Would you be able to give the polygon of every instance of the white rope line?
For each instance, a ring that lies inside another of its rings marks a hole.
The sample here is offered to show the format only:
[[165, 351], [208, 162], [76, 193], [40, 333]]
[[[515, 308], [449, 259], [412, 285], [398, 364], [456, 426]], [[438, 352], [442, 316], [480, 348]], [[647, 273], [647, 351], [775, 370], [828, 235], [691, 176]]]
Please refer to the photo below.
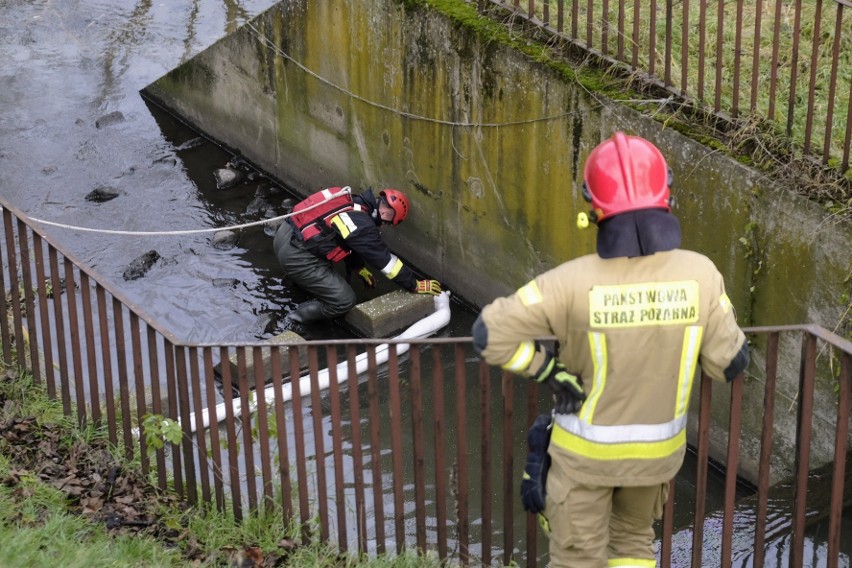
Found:
[[[77, 231], [126, 236], [165, 236], [186, 235], [235, 230], [239, 230], [255, 226], [264, 225], [289, 218], [297, 213], [291, 213], [268, 219], [243, 224], [224, 227], [173, 231], [129, 231], [91, 228], [65, 224], [34, 218], [30, 219], [41, 224]], [[344, 193], [351, 193], [351, 188], [347, 186], [340, 191], [313, 205], [303, 208], [298, 213], [302, 213], [311, 210], [335, 198]]]

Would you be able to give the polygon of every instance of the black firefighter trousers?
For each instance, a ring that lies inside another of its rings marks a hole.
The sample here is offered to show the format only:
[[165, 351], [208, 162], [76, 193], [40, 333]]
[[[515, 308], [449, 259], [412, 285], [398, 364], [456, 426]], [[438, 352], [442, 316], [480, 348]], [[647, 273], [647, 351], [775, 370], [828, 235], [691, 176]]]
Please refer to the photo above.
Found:
[[288, 278], [315, 299], [302, 304], [289, 316], [297, 321], [308, 323], [323, 319], [331, 319], [344, 315], [355, 306], [357, 299], [355, 292], [343, 276], [335, 270], [332, 261], [319, 258], [304, 248], [303, 242], [294, 235], [294, 227], [285, 220], [278, 228], [273, 241], [273, 250], [278, 261]]

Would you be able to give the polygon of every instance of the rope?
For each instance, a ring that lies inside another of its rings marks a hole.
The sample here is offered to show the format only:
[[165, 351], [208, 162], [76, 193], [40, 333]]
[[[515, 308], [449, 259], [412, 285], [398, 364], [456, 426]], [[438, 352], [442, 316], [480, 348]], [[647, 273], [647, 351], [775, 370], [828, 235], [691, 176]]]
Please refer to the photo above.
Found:
[[[114, 235], [135, 236], [164, 236], [185, 235], [207, 233], [228, 230], [241, 230], [250, 227], [264, 225], [289, 218], [297, 213], [290, 213], [269, 219], [225, 227], [188, 230], [170, 231], [128, 231], [90, 228], [53, 222], [31, 217], [31, 220], [44, 225], [85, 232], [90, 232]], [[351, 188], [347, 186], [340, 191], [313, 205], [301, 209], [298, 213], [309, 211], [335, 198], [344, 193], [351, 193]]]

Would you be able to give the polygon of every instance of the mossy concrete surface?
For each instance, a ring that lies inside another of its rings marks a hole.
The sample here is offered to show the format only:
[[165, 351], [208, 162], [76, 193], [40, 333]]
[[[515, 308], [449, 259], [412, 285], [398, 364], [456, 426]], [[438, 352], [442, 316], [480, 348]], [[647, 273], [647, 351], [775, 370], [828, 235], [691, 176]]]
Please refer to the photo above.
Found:
[[[813, 323], [848, 335], [852, 229], [772, 179], [665, 125], [654, 113], [659, 105], [636, 94], [629, 108], [613, 100], [611, 85], [601, 92], [591, 89], [592, 79], [571, 72], [576, 66], [546, 61], [546, 48], [477, 14], [475, 4], [378, 0], [362, 3], [289, 0], [280, 3], [145, 89], [144, 93], [303, 195], [323, 187], [350, 185], [353, 189], [391, 187], [406, 191], [413, 205], [409, 220], [385, 235], [392, 249], [447, 288], [478, 306], [518, 288], [538, 273], [577, 256], [595, 252], [595, 229], [577, 230], [575, 216], [588, 208], [581, 196], [582, 165], [593, 147], [617, 129], [644, 136], [660, 147], [674, 172], [674, 192], [683, 229], [683, 246], [706, 254], [719, 266], [742, 325], [773, 325]], [[779, 371], [778, 429], [785, 443], [794, 441], [799, 349], [792, 345]], [[814, 431], [833, 431], [835, 385], [830, 373], [820, 373]], [[757, 343], [747, 388], [748, 408], [762, 408], [762, 346]], [[745, 432], [760, 431], [761, 411], [743, 415]], [[714, 399], [720, 425], [725, 423], [726, 385]], [[713, 453], [724, 460], [724, 437], [715, 437]], [[813, 463], [831, 457], [817, 448]], [[754, 459], [745, 457], [744, 467], [754, 466]]]

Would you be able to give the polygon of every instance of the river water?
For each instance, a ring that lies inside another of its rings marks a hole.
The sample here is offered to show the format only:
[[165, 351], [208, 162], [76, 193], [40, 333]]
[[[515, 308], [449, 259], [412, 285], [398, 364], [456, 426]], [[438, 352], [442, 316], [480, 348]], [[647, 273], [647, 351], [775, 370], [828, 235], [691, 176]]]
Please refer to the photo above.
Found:
[[[0, 193], [33, 218], [71, 226], [126, 231], [180, 231], [228, 226], [257, 220], [265, 214], [248, 210], [258, 191], [275, 186], [262, 178], [229, 192], [217, 191], [212, 173], [232, 157], [143, 100], [139, 90], [275, 3], [271, 0], [171, 0], [160, 2], [149, 0], [0, 0]], [[271, 253], [271, 239], [262, 230], [246, 231], [235, 248], [224, 251], [211, 246], [211, 234], [146, 236], [101, 234], [48, 225], [45, 230], [58, 239], [63, 246], [179, 337], [190, 342], [236, 342], [257, 340], [268, 314], [277, 314], [303, 298], [283, 281]], [[126, 281], [122, 276], [130, 261], [153, 249], [162, 257], [142, 279]], [[447, 335], [468, 335], [473, 312], [455, 308]], [[99, 187], [119, 192], [117, 198], [101, 203], [87, 201], [85, 196]], [[715, 478], [710, 481], [708, 500], [711, 509], [720, 503], [722, 480]], [[683, 501], [694, 492], [689, 475], [683, 475], [677, 493]], [[313, 339], [342, 334], [339, 328], [319, 326]], [[281, 195], [276, 193], [272, 203], [280, 205]]]

